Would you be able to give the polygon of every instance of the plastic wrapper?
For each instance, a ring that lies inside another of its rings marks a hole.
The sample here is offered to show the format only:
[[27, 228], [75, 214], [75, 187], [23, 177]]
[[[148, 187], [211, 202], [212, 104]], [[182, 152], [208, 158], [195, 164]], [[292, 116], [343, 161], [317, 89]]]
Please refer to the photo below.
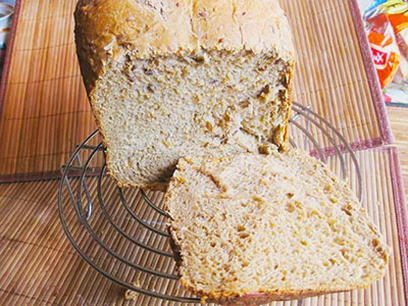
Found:
[[390, 84], [396, 74], [399, 67], [400, 59], [400, 54], [393, 28], [387, 14], [378, 14], [366, 20], [368, 24], [368, 38], [372, 53], [374, 64], [377, 71], [381, 87], [384, 88], [389, 84]]
[[[382, 78], [381, 84], [383, 88], [388, 85], [391, 80], [395, 83], [401, 84], [402, 83], [408, 84], [408, 2], [401, 0], [377, 0], [365, 13], [365, 19], [369, 25], [370, 36], [371, 31], [384, 32], [389, 37], [388, 29], [391, 26], [394, 35], [393, 40], [397, 46], [399, 55], [398, 62], [398, 69], [395, 71], [389, 67], [384, 71], [379, 70], [380, 81]], [[377, 51], [373, 51], [373, 56], [375, 57]], [[379, 69], [376, 64], [377, 71]]]
[[394, 79], [394, 82], [399, 83], [408, 83], [408, 4], [406, 1], [398, 0], [394, 0], [392, 1], [388, 1], [382, 5], [383, 7], [383, 11], [388, 15], [394, 31], [401, 56], [400, 59], [400, 63], [399, 72]]

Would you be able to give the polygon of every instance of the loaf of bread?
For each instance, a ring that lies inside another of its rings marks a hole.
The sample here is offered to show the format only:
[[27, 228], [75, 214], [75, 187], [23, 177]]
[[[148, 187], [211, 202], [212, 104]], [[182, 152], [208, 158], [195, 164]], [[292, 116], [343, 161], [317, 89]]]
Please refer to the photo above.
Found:
[[75, 13], [76, 26], [75, 33], [79, 62], [91, 105], [106, 148], [108, 169], [121, 185], [141, 187], [163, 188], [167, 185], [179, 158], [188, 155], [224, 156], [237, 153], [262, 151], [268, 143], [272, 142], [282, 149], [287, 144], [287, 132], [291, 101], [291, 83], [294, 66], [294, 54], [288, 22], [276, 0], [80, 0]]
[[269, 156], [247, 153], [221, 158], [197, 157], [181, 159], [165, 197], [165, 203], [171, 217], [170, 231], [179, 262], [179, 270], [182, 285], [187, 289], [203, 297], [203, 301], [212, 301], [234, 305], [241, 303], [264, 303], [274, 300], [297, 299], [324, 293], [345, 291], [358, 288], [364, 288], [384, 276], [389, 255], [389, 249], [357, 199], [346, 183], [340, 180], [321, 163], [304, 152], [296, 150], [290, 150], [284, 153], [273, 153]]

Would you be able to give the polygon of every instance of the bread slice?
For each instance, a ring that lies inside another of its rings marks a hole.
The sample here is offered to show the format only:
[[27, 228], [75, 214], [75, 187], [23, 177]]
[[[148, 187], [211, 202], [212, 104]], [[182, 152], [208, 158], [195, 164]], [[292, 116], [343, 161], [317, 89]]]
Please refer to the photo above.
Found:
[[257, 152], [265, 143], [272, 142], [283, 149], [287, 142], [287, 130], [291, 100], [291, 83], [294, 65], [294, 54], [288, 22], [277, 0], [234, 1], [230, 0], [80, 0], [75, 13], [76, 25], [75, 29], [77, 49], [82, 73], [92, 107], [107, 150], [107, 163], [109, 171], [121, 185], [164, 188], [172, 174], [179, 158], [188, 155], [195, 156], [199, 155], [222, 156], [242, 152]]
[[203, 302], [207, 300], [235, 305], [248, 302], [265, 303], [272, 300], [297, 299], [320, 294], [368, 287], [373, 282], [380, 279], [385, 273], [389, 255], [389, 249], [357, 199], [346, 183], [340, 180], [323, 164], [301, 150], [291, 150], [283, 154], [274, 152], [269, 156], [254, 154], [242, 154], [221, 158], [210, 158], [198, 157], [181, 159], [165, 197], [165, 203], [171, 217], [170, 232], [179, 257], [179, 270], [182, 286], [203, 297]]

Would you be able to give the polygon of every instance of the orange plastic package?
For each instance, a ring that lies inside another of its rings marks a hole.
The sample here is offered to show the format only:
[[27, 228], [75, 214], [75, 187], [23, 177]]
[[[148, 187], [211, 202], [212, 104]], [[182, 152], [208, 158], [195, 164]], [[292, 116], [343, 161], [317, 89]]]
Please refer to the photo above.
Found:
[[374, 63], [379, 77], [380, 83], [382, 88], [385, 88], [393, 79], [398, 70], [400, 62], [400, 54], [398, 46], [392, 25], [387, 14], [380, 14], [367, 20], [369, 27], [368, 39], [370, 44]]
[[402, 82], [408, 83], [408, 4], [406, 1], [398, 0], [394, 0], [392, 1], [388, 1], [384, 6], [384, 11], [388, 16], [391, 23], [394, 29], [394, 32], [396, 36], [396, 40], [401, 54], [400, 63], [400, 74], [398, 75], [399, 83]]

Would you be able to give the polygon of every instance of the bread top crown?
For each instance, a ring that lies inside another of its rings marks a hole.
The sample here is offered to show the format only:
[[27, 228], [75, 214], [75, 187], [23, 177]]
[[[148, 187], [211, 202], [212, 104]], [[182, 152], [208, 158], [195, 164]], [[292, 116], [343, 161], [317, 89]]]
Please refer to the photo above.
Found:
[[88, 89], [103, 71], [104, 65], [109, 59], [114, 59], [124, 52], [131, 52], [135, 57], [147, 59], [157, 56], [165, 56], [191, 54], [199, 53], [201, 49], [212, 50], [240, 51], [244, 49], [256, 53], [260, 53], [274, 50], [282, 59], [290, 61], [294, 59], [294, 54], [289, 25], [277, 0], [79, 0], [75, 14], [76, 24], [75, 32], [78, 51], [80, 59], [87, 62], [87, 67], [83, 68]]

